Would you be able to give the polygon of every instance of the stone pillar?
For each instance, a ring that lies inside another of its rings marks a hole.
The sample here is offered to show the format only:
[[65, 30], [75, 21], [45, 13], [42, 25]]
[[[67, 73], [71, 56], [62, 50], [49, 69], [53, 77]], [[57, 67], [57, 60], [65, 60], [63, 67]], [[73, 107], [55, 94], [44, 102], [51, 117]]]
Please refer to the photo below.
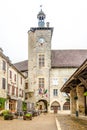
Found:
[[79, 113], [79, 115], [85, 115], [85, 107], [84, 94], [84, 86], [77, 86], [76, 89], [78, 99], [77, 102], [77, 110]]
[[76, 112], [76, 100], [75, 102], [74, 98], [76, 94], [76, 90], [74, 89], [73, 88], [70, 92], [70, 106], [71, 114], [75, 114]]

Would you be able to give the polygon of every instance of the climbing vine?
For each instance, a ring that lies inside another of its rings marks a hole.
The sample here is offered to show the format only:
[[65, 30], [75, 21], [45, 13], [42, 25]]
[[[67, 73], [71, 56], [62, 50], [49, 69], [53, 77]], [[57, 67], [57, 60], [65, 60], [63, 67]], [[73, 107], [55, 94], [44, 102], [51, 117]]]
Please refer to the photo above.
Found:
[[3, 110], [5, 107], [5, 103], [6, 99], [4, 98], [0, 98], [0, 110]]
[[26, 102], [22, 102], [22, 110], [25, 111], [27, 110], [27, 106]]

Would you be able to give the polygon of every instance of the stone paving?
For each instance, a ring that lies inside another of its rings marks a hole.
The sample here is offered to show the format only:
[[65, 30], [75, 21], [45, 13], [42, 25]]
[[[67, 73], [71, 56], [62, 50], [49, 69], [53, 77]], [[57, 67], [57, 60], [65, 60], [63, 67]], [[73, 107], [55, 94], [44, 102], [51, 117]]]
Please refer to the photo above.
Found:
[[[31, 120], [23, 120], [22, 118], [16, 119], [12, 119], [14, 120], [9, 121], [1, 119], [0, 120], [0, 130], [75, 130], [73, 129], [78, 130], [87, 130], [87, 120], [79, 119], [75, 117], [71, 117], [70, 115], [56, 114], [42, 114], [40, 115], [35, 117]], [[59, 126], [57, 128], [57, 124], [56, 124], [58, 121]]]
[[59, 114], [56, 116], [61, 129], [59, 130], [87, 130], [87, 120], [81, 119], [80, 119], [77, 117], [72, 117], [69, 115], [61, 115]]
[[42, 114], [40, 115], [35, 117], [31, 120], [23, 120], [22, 118], [18, 119], [14, 119], [10, 121], [2, 120], [0, 120], [0, 130], [57, 130], [55, 119], [55, 115], [53, 114]]

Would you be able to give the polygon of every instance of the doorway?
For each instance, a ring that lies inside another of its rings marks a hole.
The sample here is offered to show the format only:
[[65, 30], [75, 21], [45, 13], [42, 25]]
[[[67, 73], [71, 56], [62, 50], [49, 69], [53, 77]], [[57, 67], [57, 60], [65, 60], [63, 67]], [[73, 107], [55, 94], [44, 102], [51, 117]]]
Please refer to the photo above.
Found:
[[45, 100], [40, 100], [37, 102], [38, 106], [38, 110], [40, 110], [42, 112], [47, 112], [48, 110], [47, 101]]
[[11, 99], [9, 101], [9, 110], [11, 110], [11, 112], [15, 112], [16, 110], [16, 101]]
[[60, 110], [60, 106], [59, 102], [55, 101], [51, 104], [51, 111], [52, 109], [54, 113], [58, 113], [58, 110]]

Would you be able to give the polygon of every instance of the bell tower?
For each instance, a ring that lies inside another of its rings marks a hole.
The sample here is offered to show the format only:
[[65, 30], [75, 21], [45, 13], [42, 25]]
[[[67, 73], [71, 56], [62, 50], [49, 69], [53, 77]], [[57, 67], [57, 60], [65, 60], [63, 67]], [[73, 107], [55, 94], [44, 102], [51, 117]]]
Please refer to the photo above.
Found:
[[49, 91], [50, 89], [50, 78], [51, 60], [51, 41], [52, 37], [53, 29], [52, 27], [49, 27], [49, 23], [48, 22], [46, 27], [45, 24], [45, 20], [46, 16], [42, 9], [41, 9], [39, 13], [37, 15], [38, 23], [38, 27], [31, 27], [29, 31], [28, 32], [28, 73], [29, 91], [28, 89], [29, 97], [29, 102], [34, 103], [35, 108], [37, 103], [38, 103], [38, 105], [37, 109], [41, 110], [48, 109], [47, 103], [48, 105], [50, 97]]
[[[43, 9], [41, 9], [37, 16], [38, 22], [38, 27], [44, 27], [45, 25], [45, 21], [44, 21], [46, 17], [46, 16], [42, 10]], [[42, 6], [41, 5], [41, 7], [42, 7]]]

